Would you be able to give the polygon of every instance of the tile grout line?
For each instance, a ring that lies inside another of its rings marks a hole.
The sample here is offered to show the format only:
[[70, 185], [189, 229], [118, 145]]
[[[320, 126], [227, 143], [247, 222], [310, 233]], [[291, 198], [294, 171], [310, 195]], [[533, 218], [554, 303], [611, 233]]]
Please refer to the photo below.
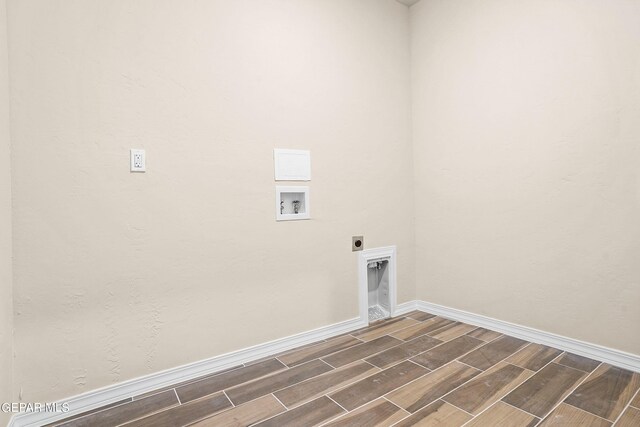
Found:
[[[483, 370], [480, 369], [470, 365], [457, 359], [455, 359], [455, 361], [468, 367], [472, 368], [481, 372], [481, 373], [486, 371], [487, 370]], [[488, 368], [486, 369], [491, 369], [491, 367], [495, 366], [495, 364]], [[497, 362], [500, 363], [501, 361]]]
[[412, 416], [413, 414], [396, 404], [392, 402], [385, 397], [384, 396], [381, 398], [392, 404], [400, 409], [400, 411], [404, 412], [406, 415], [388, 427], [392, 427], [397, 425]]
[[[553, 362], [564, 367], [567, 367], [576, 370], [580, 371], [589, 375], [593, 372], [605, 362], [603, 362], [593, 359], [589, 359], [598, 362], [598, 364], [593, 370], [589, 371], [588, 371], [567, 365], [559, 362], [558, 360], [562, 358], [565, 355], [574, 354], [567, 351], [563, 351], [562, 353], [552, 360], [552, 362]], [[584, 357], [588, 360], [589, 358]], [[581, 356], [579, 357], [583, 357], [585, 356]]]
[[531, 372], [532, 373], [529, 377], [529, 378], [533, 376], [542, 369], [542, 368], [537, 371], [525, 368], [521, 366], [519, 366], [505, 360], [504, 363], [512, 366], [518, 368], [522, 369], [527, 372]]
[[[336, 370], [337, 369], [320, 359], [314, 359], [296, 366], [292, 368], [287, 367], [284, 369], [276, 371], [271, 373], [243, 383], [222, 390], [227, 396], [226, 391], [230, 391], [236, 388], [240, 388], [248, 384], [252, 383], [274, 376], [278, 375], [302, 366], [306, 364], [309, 364], [315, 361], [319, 361], [324, 363], [333, 369], [326, 372], [319, 373], [313, 376], [301, 381], [288, 385], [282, 387], [275, 390], [271, 391], [271, 395], [272, 394], [293, 386], [303, 383], [307, 381], [318, 377], [322, 375]], [[259, 396], [248, 401], [240, 403], [239, 406], [270, 394], [270, 393], [266, 393], [265, 395]], [[214, 393], [210, 393], [209, 395], [216, 394]], [[229, 397], [228, 399], [234, 404]]]
[[284, 407], [285, 411], [285, 412], [289, 410], [289, 407], [284, 404], [280, 399], [275, 396], [275, 393], [271, 393], [272, 396]]
[[[381, 370], [366, 377], [352, 383], [346, 385], [337, 390], [332, 391], [331, 393], [334, 393], [344, 389], [360, 381], [385, 370], [396, 366], [400, 364], [405, 362], [409, 362], [427, 371], [422, 375], [414, 379], [395, 388], [380, 396], [353, 409], [351, 412], [355, 411], [364, 406], [372, 402], [377, 399], [382, 398], [389, 401], [394, 405], [399, 407], [402, 410], [408, 412], [403, 408], [397, 405], [385, 397], [397, 390], [423, 378], [423, 377], [449, 365], [459, 360], [454, 359], [437, 368], [432, 370], [413, 361], [410, 359], [417, 356], [411, 356], [411, 358], [404, 359], [399, 362], [392, 365], [386, 368], [381, 368], [370, 363], [363, 359], [360, 360], [376, 368]], [[452, 392], [466, 384], [474, 378], [482, 374], [483, 371], [481, 370], [465, 364], [467, 366], [474, 370], [479, 371], [480, 373], [462, 384], [454, 389]], [[437, 399], [421, 408], [417, 412], [427, 406], [436, 401], [441, 399], [444, 396], [442, 396]], [[459, 357], [464, 357], [464, 356], [482, 346], [480, 346], [473, 349]], [[412, 416], [414, 414], [408, 413]]]
[[[561, 402], [581, 412], [583, 412], [592, 416], [594, 416], [605, 421], [609, 423], [613, 424], [615, 423], [603, 417], [596, 414], [594, 414], [588, 411], [571, 404], [572, 403], [564, 402], [565, 401]], [[623, 410], [620, 415], [625, 411]], [[625, 408], [623, 409], [626, 409], [626, 405]], [[617, 416], [616, 421], [618, 417]]]
[[639, 401], [639, 405], [637, 406], [631, 404], [637, 396], [638, 397], [640, 398], [640, 388], [639, 388], [635, 395], [630, 401], [630, 402], [629, 406], [634, 408], [640, 410], [640, 399]]
[[[516, 389], [518, 388], [516, 387], [500, 399], [477, 414], [474, 418], [481, 416], [482, 414], [494, 406], [499, 402], [503, 402], [503, 400], [503, 399]], [[536, 372], [536, 373], [541, 371], [551, 363], [553, 363], [553, 360], [551, 360]], [[533, 414], [530, 414], [530, 413], [519, 408], [515, 408], [517, 409], [533, 416], [537, 418], [539, 418]], [[531, 378], [535, 375], [535, 374], [523, 381], [518, 387]], [[473, 419], [464, 424], [463, 424], [464, 425], [470, 423]], [[511, 405], [506, 402], [503, 403], [507, 403], [510, 407], [514, 405]], [[541, 420], [543, 419], [542, 417]], [[538, 424], [537, 422], [536, 425]]]
[[[314, 360], [319, 360], [323, 361], [333, 367], [333, 366], [328, 363], [324, 359], [340, 352], [349, 350], [353, 348], [367, 342], [360, 340], [356, 338], [358, 342], [346, 347], [337, 349], [329, 353], [318, 356], [311, 359], [306, 360], [302, 359], [294, 364], [288, 365], [285, 364], [286, 366], [291, 368], [299, 366]], [[279, 360], [282, 364], [284, 362]]]
[[[398, 387], [397, 387], [390, 391], [369, 401], [362, 404], [347, 412], [349, 413], [353, 412], [370, 403], [380, 398], [385, 398], [385, 400], [389, 400], [384, 397], [394, 391], [419, 379], [423, 377], [431, 372], [430, 370], [420, 365], [410, 361], [408, 359], [404, 360], [412, 363], [419, 367], [427, 370], [427, 372], [417, 378]], [[343, 390], [365, 379], [384, 371], [385, 370], [371, 365], [380, 370], [368, 376], [352, 382], [341, 387], [324, 395], [335, 401], [328, 394], [333, 394]], [[338, 402], [335, 403], [342, 407]], [[394, 404], [395, 406], [399, 405]], [[360, 360], [364, 361], [363, 359]]]
[[[394, 334], [402, 331], [409, 328], [424, 323], [413, 319], [410, 320], [415, 320], [417, 323], [401, 328], [396, 330], [390, 331], [384, 334], [379, 337], [374, 338], [368, 341], [361, 340], [364, 342], [370, 342], [376, 339], [380, 338], [384, 336], [391, 336], [391, 334]], [[404, 340], [400, 340], [403, 341], [404, 343]], [[365, 333], [361, 334], [364, 335], [364, 334]], [[409, 318], [404, 318], [407, 319]], [[359, 337], [354, 337], [357, 338]], [[391, 337], [394, 338], [396, 337]]]
[[[160, 408], [148, 414], [146, 414], [142, 416], [138, 416], [131, 419], [129, 419], [117, 425], [120, 426], [125, 426], [130, 424], [136, 421], [140, 421], [158, 414], [172, 410], [180, 407], [180, 405], [176, 405], [174, 406], [167, 406], [169, 407]], [[167, 392], [169, 391], [171, 390], [167, 390]]]
[[[381, 370], [379, 371], [384, 370], [380, 368], [365, 360], [365, 359], [361, 359], [358, 361], [361, 361], [367, 364], [368, 364], [374, 368]], [[347, 366], [349, 365], [344, 365]]]
[[[336, 404], [345, 411], [346, 414], [353, 412], [348, 410], [341, 405], [327, 394], [324, 395], [320, 397], [326, 397], [330, 400]], [[357, 408], [353, 410], [354, 412]], [[365, 405], [360, 405], [363, 406]]]
[[[562, 399], [548, 412], [542, 417], [540, 417], [540, 422], [535, 425], [538, 426], [552, 413], [579, 387], [589, 378], [590, 378], [592, 373], [596, 371], [602, 364], [602, 361], [592, 372], [587, 374], [578, 384], [569, 391], [566, 396]], [[579, 371], [584, 373], [584, 371], [578, 370]], [[549, 363], [554, 363], [553, 361]], [[572, 368], [576, 370], [578, 369]], [[563, 366], [565, 365], [560, 365]]]
[[[214, 377], [232, 372], [247, 366], [242, 363], [238, 365], [231, 368], [223, 369], [221, 371], [195, 378], [191, 380], [187, 380], [167, 387], [154, 390], [131, 397], [132, 402], [137, 401], [151, 397], [163, 393], [167, 392], [173, 389], [177, 390], [179, 388], [190, 386], [203, 381], [210, 379]], [[136, 399], [137, 396], [145, 396], [141, 398]]]
[[[474, 415], [459, 407], [443, 399], [447, 396], [453, 393], [459, 389], [483, 374], [483, 373], [487, 371], [483, 371], [477, 368], [471, 366], [459, 361], [458, 359], [454, 359], [454, 360], [446, 365], [443, 365], [443, 367], [448, 365], [454, 362], [457, 362], [469, 367], [479, 372], [478, 374], [470, 378], [462, 384], [461, 384], [447, 393], [441, 396], [437, 399], [427, 405], [424, 406], [416, 411], [417, 412], [425, 407], [430, 405], [438, 400], [442, 400], [442, 401], [451, 405], [458, 409], [459, 409], [468, 414], [472, 416], [472, 419], [476, 417]], [[459, 357], [465, 357], [463, 356], [465, 355], [461, 356]], [[485, 408], [485, 410], [487, 409], [489, 408]], [[484, 412], [484, 410], [480, 412]], [[489, 406], [493, 406], [493, 403], [492, 405]]]
[[638, 409], [631, 405], [635, 397], [640, 395], [640, 387], [634, 394], [618, 416], [612, 424], [612, 426], [616, 424], [622, 417], [629, 408], [630, 407], [631, 407], [635, 409]]
[[[431, 337], [437, 339], [434, 335], [440, 333], [443, 329], [448, 328], [453, 326], [454, 327], [462, 325], [469, 325], [461, 322], [456, 322], [444, 326], [435, 330], [429, 332], [422, 335], [420, 336], [426, 335]], [[462, 336], [466, 335], [466, 333], [462, 333], [461, 335], [455, 337], [448, 340], [440, 340], [444, 343], [451, 341]], [[472, 331], [474, 330], [470, 331], [468, 332], [474, 332]], [[485, 341], [481, 340], [479, 340], [483, 342]], [[457, 324], [454, 323], [459, 323]]]
[[407, 415], [396, 422], [394, 423], [390, 426], [388, 427], [393, 427], [398, 425], [406, 420], [412, 416], [413, 414], [410, 413], [402, 408], [401, 409], [406, 412], [407, 412], [408, 415]]
[[[423, 377], [431, 372], [430, 370], [418, 364], [407, 359], [406, 361], [416, 365], [421, 368], [426, 369], [427, 372], [417, 378], [398, 387], [397, 387], [390, 391], [358, 406], [347, 412], [349, 413], [353, 412], [370, 403], [380, 398], [384, 398], [387, 400], [385, 396], [392, 392], [409, 384]], [[365, 379], [384, 371], [385, 370], [371, 365], [380, 370], [364, 378], [357, 380], [345, 385], [338, 389], [332, 391], [324, 395], [324, 396], [328, 397], [335, 402], [328, 394], [333, 394], [343, 390]], [[337, 401], [336, 403], [344, 409]], [[399, 405], [393, 404], [397, 407]], [[359, 360], [365, 361], [361, 359]]]
[[495, 403], [501, 402], [504, 404], [513, 408], [528, 415], [530, 415], [537, 419], [539, 419], [539, 421], [536, 425], [544, 420], [553, 410], [549, 412], [549, 413], [542, 417], [532, 414], [521, 408], [519, 408], [501, 399]]
[[411, 413], [398, 405], [392, 402], [387, 398], [384, 395], [380, 397], [382, 399], [396, 407], [401, 411], [402, 411], [408, 414], [409, 415], [411, 415]]
[[320, 377], [320, 376], [329, 374], [344, 368], [351, 367], [358, 363], [364, 363], [370, 366], [369, 370], [374, 368], [374, 372], [359, 379], [354, 379], [347, 383], [336, 386], [337, 388], [323, 394], [318, 394], [313, 397], [307, 398], [296, 403], [295, 406], [290, 406], [289, 409], [294, 409], [323, 396], [336, 393], [360, 381], [382, 372], [382, 369], [362, 359], [358, 359], [348, 364], [327, 372], [298, 383], [286, 387], [275, 392], [277, 392], [289, 389]]
[[[315, 360], [319, 360], [323, 362], [335, 370], [340, 368], [338, 368], [336, 367], [330, 364], [330, 363], [323, 359], [313, 359]], [[348, 366], [346, 365], [345, 365], [343, 366]]]
[[[367, 357], [367, 358], [372, 357], [379, 354], [383, 352], [407, 343], [415, 339], [425, 336], [441, 341], [440, 343], [428, 349], [408, 358], [405, 360], [409, 360], [425, 353], [452, 341], [466, 335], [464, 334], [458, 336], [449, 340], [445, 341], [440, 340], [428, 334], [424, 334], [407, 341], [402, 340], [401, 344], [396, 345], [398, 346], [391, 347], [380, 352]], [[482, 341], [483, 344], [477, 347], [476, 347], [472, 350], [470, 352], [483, 346], [487, 344], [487, 343], [481, 340], [478, 341]], [[387, 335], [392, 338], [396, 338], [389, 335]], [[469, 353], [465, 353], [463, 356], [467, 354]], [[447, 364], [450, 363], [449, 361]], [[422, 366], [425, 368], [427, 367]], [[474, 337], [469, 337], [472, 338]]]
[[[353, 338], [360, 342], [354, 343], [354, 344], [344, 348], [338, 349], [329, 353], [304, 361], [298, 363], [290, 366], [285, 364], [285, 366], [290, 367], [296, 367], [315, 360], [320, 360], [328, 364], [333, 367], [333, 366], [328, 363], [324, 359], [338, 353], [349, 350], [360, 345], [365, 343], [365, 341], [360, 340], [354, 337]], [[278, 360], [282, 363], [284, 362]]]
[[341, 414], [337, 417], [331, 418], [325, 421], [321, 422], [322, 423], [317, 426], [321, 427], [325, 426], [334, 421], [344, 418], [358, 409], [356, 409], [349, 411], [332, 398], [327, 394], [318, 397], [318, 398], [322, 397], [326, 397], [330, 400], [335, 403], [346, 412]]
[[[357, 359], [345, 365], [338, 367], [334, 367], [334, 369], [338, 369], [361, 360], [372, 365], [379, 369], [388, 369], [386, 368], [381, 368], [370, 363], [365, 360], [365, 358], [371, 358], [389, 350], [396, 348], [407, 343], [407, 342], [391, 336], [392, 335], [384, 335], [375, 339], [386, 337], [392, 338], [400, 341], [400, 343], [396, 345], [377, 351], [360, 359]], [[328, 357], [334, 354], [340, 353], [340, 352], [348, 350], [353, 347], [348, 347], [350, 348], [343, 349], [325, 356], [321, 356], [324, 357], [318, 359], [322, 361], [332, 367], [332, 365], [322, 358]], [[367, 343], [366, 341], [362, 343]], [[410, 357], [415, 357], [414, 355]]]
[[[486, 343], [484, 345], [492, 343], [497, 340], [506, 336], [508, 336], [510, 335], [500, 334], [498, 336], [488, 341], [481, 340], [480, 338], [475, 338]], [[529, 345], [527, 345], [522, 348], [517, 351], [519, 351], [528, 346]], [[531, 344], [531, 342], [527, 341], [528, 344]], [[469, 335], [472, 331], [467, 334], [464, 335]], [[480, 327], [476, 328], [478, 329], [482, 328]], [[481, 329], [485, 329], [487, 328], [483, 328]], [[493, 331], [491, 332], [495, 332], [497, 331]], [[471, 337], [474, 338], [476, 337]]]
[[229, 401], [232, 405], [232, 407], [236, 407], [235, 403], [233, 402], [227, 394], [225, 390], [222, 390], [222, 391], [225, 396]]
[[[427, 370], [427, 372], [419, 377], [391, 390], [388, 392], [382, 395], [381, 397], [385, 397], [397, 390], [410, 384], [418, 380], [447, 366], [452, 364], [453, 362], [457, 362], [458, 360], [459, 359], [454, 359], [437, 368], [432, 370], [418, 363], [417, 363], [410, 359], [405, 359], [407, 360], [403, 360], [403, 362], [410, 362], [422, 368]], [[483, 371], [479, 369], [478, 369], [471, 366], [469, 367], [473, 369], [480, 372], [478, 375], [476, 375], [458, 386], [454, 390], [459, 388], [461, 387], [479, 375], [481, 375]], [[420, 410], [430, 405], [434, 402], [441, 399], [442, 397], [442, 396], [430, 403], [415, 411], [414, 414]], [[459, 357], [467, 356], [465, 355], [476, 349], [473, 349], [466, 353]], [[470, 365], [465, 365], [468, 366]]]
[[[471, 413], [464, 409], [459, 407], [456, 405], [443, 399], [446, 395], [444, 395], [430, 404], [430, 405], [440, 400], [446, 404], [448, 404], [472, 417], [470, 418], [472, 419], [476, 417]], [[454, 392], [456, 390], [452, 390], [450, 393]], [[423, 407], [419, 410], [424, 409]], [[459, 387], [455, 388], [458, 389]], [[448, 392], [447, 395], [449, 394]], [[494, 405], [489, 405], [492, 406]], [[417, 412], [420, 410], [416, 411]]]
[[[330, 393], [331, 394], [337, 393], [360, 381], [370, 377], [377, 374], [383, 370], [361, 359], [355, 361], [350, 364], [345, 366], [349, 366], [360, 362], [364, 362], [370, 365], [373, 369], [377, 369], [373, 373], [362, 378], [353, 380], [353, 381], [338, 386], [333, 390], [324, 393], [316, 395], [296, 403], [295, 406], [292, 406], [289, 408], [294, 409], [317, 399], [326, 395], [328, 398]], [[279, 391], [285, 390], [291, 387], [293, 387], [296, 385], [292, 385], [285, 388]], [[306, 380], [297, 384], [301, 384], [310, 380]], [[330, 371], [324, 374], [332, 372]]]
[[[449, 365], [456, 361], [455, 359], [436, 369], [432, 370], [421, 365], [408, 359], [406, 361], [410, 362], [418, 366], [427, 370], [427, 372], [421, 376], [394, 389], [388, 392], [381, 396], [386, 399], [393, 403], [393, 401], [389, 400], [386, 396], [398, 390], [407, 386], [412, 383], [417, 381], [432, 373]], [[443, 397], [440, 397], [422, 407], [412, 413], [408, 412], [412, 415], [430, 405], [438, 400], [439, 400]], [[462, 386], [480, 374], [478, 374], [456, 388], [456, 389]], [[405, 411], [405, 409], [394, 403], [397, 407], [398, 406]], [[473, 369], [481, 372], [483, 372], [475, 368], [471, 368]]]
[[[437, 339], [430, 334], [437, 333], [443, 329], [449, 327], [454, 323], [451, 323], [440, 327], [434, 330], [422, 334], [407, 340], [391, 336], [395, 334], [412, 327], [417, 325], [411, 325], [405, 328], [395, 331], [391, 332], [391, 333], [387, 335], [393, 338], [399, 339], [405, 343], [426, 335], [427, 336]], [[452, 340], [439, 340], [443, 343], [447, 342]], [[423, 324], [427, 321], [418, 323]], [[462, 324], [462, 322], [453, 322], [458, 323]], [[464, 333], [459, 336], [465, 335]], [[445, 320], [451, 320], [450, 318]], [[454, 339], [458, 337], [452, 338]]]
[[[468, 381], [452, 390], [439, 398], [441, 400], [461, 410], [470, 414], [475, 418], [476, 416], [459, 407], [453, 403], [444, 399], [454, 392], [468, 383], [476, 379], [481, 376], [489, 370], [496, 366], [496, 364], [491, 367], [477, 375], [469, 379]], [[492, 406], [496, 403], [500, 401], [510, 393], [521, 385], [534, 375], [535, 375], [535, 371], [534, 374], [524, 379], [501, 397], [478, 414], [479, 415], [487, 409]], [[524, 370], [523, 371], [527, 371], [527, 369], [513, 365], [511, 365]], [[510, 363], [504, 362], [508, 364]], [[478, 369], [471, 367], [474, 369]]]
[[[422, 354], [444, 343], [445, 342], [441, 342], [428, 349], [414, 355], [393, 363], [385, 368], [377, 367], [383, 370], [396, 365], [410, 359]], [[367, 358], [371, 358], [379, 355], [385, 352], [393, 349], [398, 348], [403, 345], [407, 344], [411, 341], [405, 341], [401, 340], [403, 341], [397, 345], [384, 350], [366, 357]], [[417, 339], [427, 334], [414, 338]], [[390, 335], [386, 335], [392, 338], [396, 338]], [[366, 361], [365, 358], [361, 360]], [[428, 337], [430, 338], [437, 339], [432, 337]]]

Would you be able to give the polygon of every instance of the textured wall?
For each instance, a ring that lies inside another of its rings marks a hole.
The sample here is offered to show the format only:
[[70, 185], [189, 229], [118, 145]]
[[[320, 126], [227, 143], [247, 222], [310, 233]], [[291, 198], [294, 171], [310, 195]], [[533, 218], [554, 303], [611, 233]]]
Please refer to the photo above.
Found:
[[[356, 317], [358, 306], [356, 255], [350, 252], [351, 235], [364, 234], [367, 247], [398, 244], [399, 302], [415, 299], [413, 256], [413, 214], [410, 127], [408, 9], [394, 0], [251, 0], [247, 1], [183, 0], [13, 0], [9, 9], [13, 120], [16, 335], [16, 389], [26, 401], [62, 398], [114, 383]], [[275, 223], [272, 149], [276, 147], [312, 150], [312, 221]], [[146, 148], [147, 174], [128, 173], [128, 149]]]
[[[12, 248], [11, 225], [11, 179], [10, 172], [9, 91], [7, 41], [6, 0], [0, 0], [0, 402], [10, 402], [12, 398], [12, 354], [13, 332], [12, 285]], [[8, 420], [8, 415], [0, 412], [0, 425], [4, 425]]]
[[417, 298], [638, 354], [640, 352], [640, 139], [640, 1], [471, 0], [467, 1], [423, 0], [411, 8], [413, 121], [416, 183]]

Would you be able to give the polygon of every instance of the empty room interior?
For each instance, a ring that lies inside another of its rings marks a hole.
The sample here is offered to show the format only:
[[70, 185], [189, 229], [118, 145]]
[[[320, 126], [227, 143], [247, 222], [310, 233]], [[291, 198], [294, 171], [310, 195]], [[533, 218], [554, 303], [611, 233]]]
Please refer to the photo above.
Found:
[[640, 0], [0, 0], [0, 426], [243, 426], [640, 427]]

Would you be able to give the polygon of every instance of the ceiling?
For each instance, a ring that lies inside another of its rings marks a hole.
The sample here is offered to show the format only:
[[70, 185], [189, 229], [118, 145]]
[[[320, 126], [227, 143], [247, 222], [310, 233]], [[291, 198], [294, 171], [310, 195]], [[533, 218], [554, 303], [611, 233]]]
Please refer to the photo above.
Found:
[[419, 1], [420, 0], [396, 0], [399, 2], [408, 6], [411, 6]]

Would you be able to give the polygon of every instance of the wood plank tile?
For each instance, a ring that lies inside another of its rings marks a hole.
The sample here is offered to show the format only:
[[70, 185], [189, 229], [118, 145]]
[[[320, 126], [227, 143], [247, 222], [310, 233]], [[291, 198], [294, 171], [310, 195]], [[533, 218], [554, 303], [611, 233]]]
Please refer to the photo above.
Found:
[[423, 427], [458, 427], [469, 421], [472, 417], [459, 409], [441, 400], [438, 400], [410, 416], [393, 427], [408, 427], [412, 426]]
[[361, 344], [349, 348], [333, 354], [321, 359], [332, 365], [330, 366], [339, 367], [344, 366], [357, 360], [362, 359], [390, 348], [402, 343], [401, 340], [388, 336], [384, 336], [377, 339]]
[[377, 321], [369, 324], [369, 325], [354, 331], [347, 333], [354, 336], [362, 335], [367, 333], [371, 332], [380, 328], [386, 327], [390, 325], [398, 322], [406, 318], [405, 316], [400, 316], [398, 317], [390, 318]]
[[426, 375], [423, 377], [389, 393], [386, 398], [409, 412], [413, 413], [430, 404], [482, 372], [478, 370], [457, 362], [452, 363]]
[[352, 364], [339, 368], [276, 392], [275, 395], [281, 402], [289, 408], [295, 407], [302, 403], [332, 392], [375, 373], [381, 370], [363, 361], [357, 361]]
[[392, 333], [413, 325], [419, 324], [422, 322], [408, 318], [399, 318], [399, 320], [393, 322], [387, 321], [382, 324], [368, 328], [368, 330], [352, 334], [354, 336], [364, 341], [369, 341]]
[[[271, 359], [275, 358], [280, 360], [280, 357], [293, 351], [297, 351], [306, 349], [323, 343], [328, 340], [319, 340], [314, 342], [302, 345], [290, 350], [284, 351], [274, 355], [269, 355], [265, 357], [248, 362], [244, 362], [244, 366], [249, 366]], [[332, 338], [338, 338], [343, 336], [350, 335], [348, 334], [343, 334]]]
[[516, 387], [533, 375], [533, 372], [524, 369], [501, 361], [500, 363], [477, 376], [456, 390], [441, 399], [475, 416], [499, 400]]
[[[172, 408], [126, 424], [127, 427], [146, 427], [169, 426], [179, 427], [180, 426], [186, 426], [192, 423], [203, 419], [232, 407], [232, 405], [224, 394], [222, 392]], [[110, 425], [117, 425], [112, 420]]]
[[581, 370], [588, 373], [593, 372], [601, 363], [601, 362], [581, 356], [570, 353], [564, 353], [554, 362], [556, 363], [576, 369]]
[[363, 406], [355, 411], [349, 413], [330, 423], [323, 427], [352, 427], [356, 426], [379, 427], [388, 427], [404, 418], [408, 413], [385, 399], [380, 398], [368, 404]]
[[407, 314], [406, 317], [414, 319], [422, 322], [428, 319], [435, 317], [435, 315], [433, 314], [428, 313], [416, 310]]
[[564, 402], [579, 408], [592, 413], [613, 422], [618, 417], [640, 387], [640, 374], [636, 373], [606, 364], [601, 364]]
[[640, 409], [640, 392], [638, 392], [635, 398], [631, 403], [631, 405], [639, 409]]
[[332, 370], [333, 368], [320, 360], [314, 360], [304, 364], [257, 379], [226, 390], [227, 395], [235, 405], [240, 405], [251, 400], [301, 382]]
[[165, 391], [178, 388], [188, 384], [194, 383], [200, 381], [238, 369], [245, 366], [241, 364], [225, 369], [221, 370], [211, 374], [206, 375], [189, 380], [184, 381], [159, 389], [139, 395], [133, 397], [133, 400], [137, 400]]
[[468, 335], [486, 342], [492, 341], [502, 335], [501, 333], [490, 330], [483, 328], [478, 328], [466, 334]]
[[425, 335], [405, 343], [389, 349], [370, 357], [364, 360], [370, 363], [381, 368], [385, 368], [419, 354], [443, 342], [439, 340]]
[[146, 398], [110, 408], [105, 410], [93, 413], [87, 416], [70, 420], [59, 425], [66, 427], [103, 426], [108, 426], [120, 424], [166, 409], [179, 405], [178, 400], [173, 390], [169, 390]]
[[478, 328], [475, 326], [466, 324], [459, 322], [455, 322], [435, 331], [428, 334], [433, 337], [442, 341], [449, 341], [458, 337], [466, 334], [473, 331]]
[[324, 396], [312, 401], [255, 425], [255, 427], [286, 427], [315, 426], [331, 420], [345, 412], [340, 406], [327, 397]]
[[632, 408], [634, 407], [629, 407], [623, 414], [622, 416], [615, 425], [617, 427], [636, 427], [640, 426], [640, 409]]
[[502, 400], [514, 406], [539, 417], [543, 417], [552, 410], [554, 406], [568, 395], [571, 391], [586, 375], [584, 372], [557, 364], [553, 362], [548, 365], [539, 371], [509, 394]]
[[474, 419], [469, 423], [464, 426], [467, 427], [485, 427], [489, 426], [512, 427], [534, 427], [539, 421], [539, 419], [523, 411], [517, 409], [502, 402], [498, 402]]
[[278, 356], [278, 360], [290, 367], [298, 365], [314, 359], [320, 358], [356, 345], [363, 342], [349, 335], [339, 337], [330, 339], [324, 342], [319, 343], [300, 349], [296, 349]]
[[542, 421], [539, 427], [564, 427], [569, 426], [592, 427], [610, 427], [611, 423], [601, 418], [589, 413], [576, 408], [568, 404], [562, 403]]
[[562, 351], [557, 349], [539, 344], [529, 344], [529, 345], [508, 358], [506, 361], [517, 366], [530, 370], [535, 371], [539, 370], [562, 353]]
[[519, 349], [526, 345], [529, 342], [509, 336], [503, 336], [477, 349], [460, 359], [460, 361], [481, 370], [485, 370], [514, 353]]
[[270, 359], [260, 363], [203, 379], [203, 380], [195, 382], [176, 388], [176, 391], [182, 403], [186, 403], [217, 392], [272, 373], [285, 369], [285, 365], [275, 359]]
[[423, 322], [390, 334], [393, 337], [407, 341], [440, 329], [455, 322], [451, 320], [439, 317], [435, 317]]
[[56, 421], [56, 422], [44, 425], [43, 427], [48, 427], [64, 425], [70, 421], [76, 419], [83, 417], [108, 409], [118, 406], [123, 404], [132, 402], [133, 398], [127, 398], [111, 404], [105, 405], [101, 407], [88, 411], [60, 420]]
[[431, 370], [434, 370], [467, 353], [475, 348], [486, 343], [485, 342], [469, 336], [464, 335], [442, 344], [431, 349], [411, 359], [413, 361]]
[[191, 427], [217, 427], [221, 426], [230, 427], [245, 427], [272, 417], [285, 411], [285, 407], [272, 395], [267, 395], [260, 398], [228, 410], [212, 417], [210, 417], [191, 425]]
[[406, 361], [363, 379], [341, 390], [330, 395], [331, 398], [344, 408], [350, 411], [381, 396], [418, 378], [427, 373], [428, 371], [422, 367], [409, 361]]

